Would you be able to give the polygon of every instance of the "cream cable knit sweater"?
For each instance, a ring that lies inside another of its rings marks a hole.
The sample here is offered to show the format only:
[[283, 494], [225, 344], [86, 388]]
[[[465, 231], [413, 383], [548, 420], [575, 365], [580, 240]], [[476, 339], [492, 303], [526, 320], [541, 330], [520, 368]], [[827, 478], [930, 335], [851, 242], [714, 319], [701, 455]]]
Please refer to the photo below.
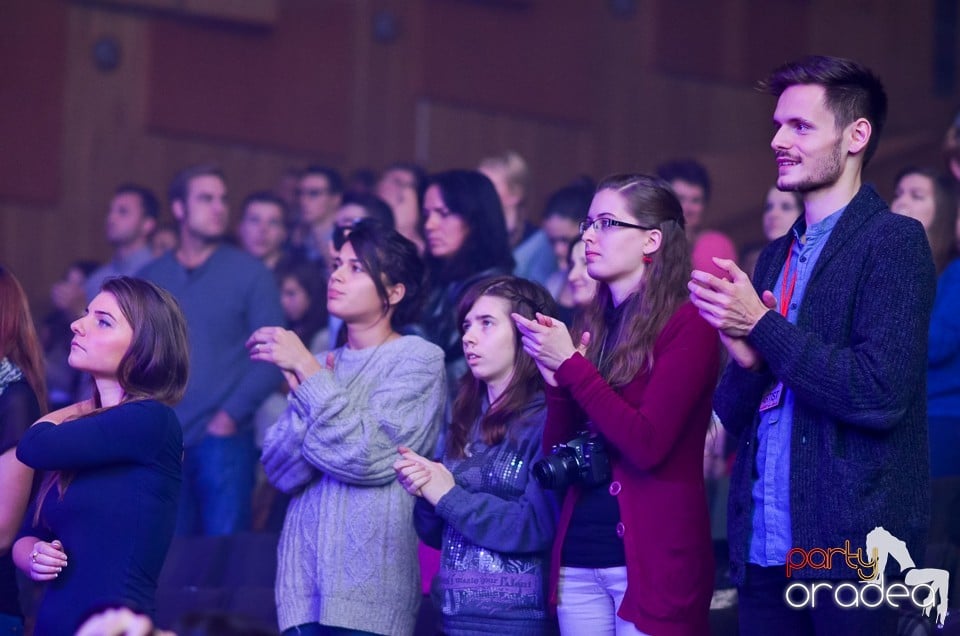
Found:
[[397, 483], [392, 465], [397, 458], [399, 444], [428, 455], [432, 452], [440, 429], [446, 394], [443, 351], [417, 336], [405, 336], [377, 347], [360, 350], [337, 349], [333, 372], [324, 370], [311, 377], [290, 394], [286, 411], [265, 435], [262, 460], [271, 483], [292, 495], [279, 545], [276, 597], [280, 630], [310, 622], [393, 635], [412, 634], [421, 595], [416, 536], [412, 523], [413, 498]]

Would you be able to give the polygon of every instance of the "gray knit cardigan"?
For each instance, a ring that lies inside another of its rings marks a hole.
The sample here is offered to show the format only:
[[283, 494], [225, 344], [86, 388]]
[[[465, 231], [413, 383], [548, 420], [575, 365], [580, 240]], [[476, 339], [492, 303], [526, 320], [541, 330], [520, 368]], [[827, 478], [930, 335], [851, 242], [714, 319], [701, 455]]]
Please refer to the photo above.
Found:
[[412, 634], [421, 596], [416, 536], [412, 521], [413, 498], [398, 484], [392, 465], [399, 457], [397, 447], [403, 445], [428, 456], [434, 447], [441, 423], [446, 393], [443, 350], [416, 336], [406, 336], [377, 347], [360, 350], [337, 349], [332, 373], [325, 369], [312, 376], [290, 394], [287, 410], [266, 433], [262, 458], [268, 479], [281, 490], [292, 494], [279, 544], [276, 598], [280, 630], [310, 622], [383, 634]]

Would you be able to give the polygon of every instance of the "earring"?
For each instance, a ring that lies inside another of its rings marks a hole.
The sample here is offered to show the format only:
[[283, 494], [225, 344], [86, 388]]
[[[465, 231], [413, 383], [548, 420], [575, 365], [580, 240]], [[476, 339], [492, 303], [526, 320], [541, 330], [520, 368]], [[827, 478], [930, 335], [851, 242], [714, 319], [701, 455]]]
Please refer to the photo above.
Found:
[[646, 265], [652, 264], [653, 260], [651, 256], [647, 255], [644, 255], [642, 259], [643, 263]]

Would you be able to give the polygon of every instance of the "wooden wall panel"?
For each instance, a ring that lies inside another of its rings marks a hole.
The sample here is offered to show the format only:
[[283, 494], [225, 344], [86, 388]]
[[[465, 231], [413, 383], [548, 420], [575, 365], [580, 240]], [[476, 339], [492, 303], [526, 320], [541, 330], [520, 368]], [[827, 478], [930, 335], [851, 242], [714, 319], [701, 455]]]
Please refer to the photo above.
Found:
[[657, 18], [656, 63], [658, 69], [664, 72], [718, 81], [729, 80], [725, 67], [725, 56], [730, 45], [731, 35], [727, 27], [730, 3], [722, 3], [711, 0], [675, 0], [660, 3]]
[[271, 24], [277, 19], [278, 11], [278, 0], [244, 0], [240, 2], [233, 0], [175, 0], [185, 11], [199, 16], [233, 20], [258, 24]]
[[[146, 124], [147, 101], [148, 35], [150, 18], [137, 14], [109, 12], [94, 8], [73, 6], [68, 9], [64, 41], [71, 62], [68, 66], [60, 106], [63, 129], [63, 188], [56, 205], [43, 207], [21, 204], [0, 205], [0, 261], [10, 266], [22, 280], [40, 315], [48, 306], [48, 288], [73, 260], [80, 258], [106, 259], [110, 251], [103, 238], [103, 219], [112, 190], [123, 181], [138, 181], [154, 189], [164, 202], [167, 184], [176, 171], [189, 163], [214, 161], [223, 166], [234, 206], [251, 190], [271, 188], [285, 168], [305, 165], [312, 157], [312, 153], [258, 147], [253, 145], [205, 138], [172, 136], [150, 132]], [[110, 74], [95, 70], [87, 55], [95, 41], [105, 33], [116, 37], [123, 55], [120, 66]]]
[[332, 159], [345, 157], [349, 146], [352, 43], [353, 9], [350, 2], [312, 2], [308, 0], [289, 0], [283, 3], [274, 29], [245, 29], [159, 18], [150, 22], [149, 108], [147, 121], [153, 130], [195, 137], [251, 142], [268, 147], [306, 151]]
[[[712, 33], [701, 32], [684, 17], [703, 0], [649, 0], [628, 16], [616, 16], [605, 2], [530, 0], [516, 4], [447, 0], [278, 0], [276, 19], [253, 27], [226, 20], [177, 19], [165, 13], [58, 0], [40, 0], [8, 9], [34, 18], [3, 21], [0, 48], [26, 37], [9, 58], [44, 70], [49, 58], [67, 61], [33, 85], [14, 86], [21, 110], [3, 110], [13, 136], [4, 134], [5, 156], [25, 164], [44, 154], [42, 165], [11, 179], [19, 164], [0, 170], [0, 182], [42, 191], [46, 199], [14, 200], [0, 188], [0, 260], [22, 277], [41, 314], [50, 284], [74, 258], [108, 256], [101, 232], [105, 208], [113, 188], [122, 181], [138, 180], [162, 193], [174, 172], [190, 162], [215, 161], [224, 166], [233, 203], [253, 189], [271, 187], [284, 169], [316, 159], [345, 170], [415, 157], [433, 169], [474, 166], [481, 156], [513, 148], [529, 161], [533, 177], [530, 211], [537, 216], [547, 193], [583, 172], [598, 178], [615, 171], [650, 170], [661, 160], [686, 154], [701, 158], [713, 175], [716, 191], [707, 220], [745, 242], [759, 235], [759, 205], [774, 176], [769, 140], [773, 99], [755, 93], [752, 83], [797, 50], [856, 56], [880, 71], [890, 94], [891, 112], [887, 133], [866, 176], [889, 195], [894, 171], [907, 162], [937, 163], [940, 139], [959, 97], [932, 98], [932, 14], [927, 4], [901, 0], [721, 0], [709, 3]], [[89, 54], [94, 43], [105, 34], [118, 39], [121, 65], [110, 74], [95, 70]], [[60, 134], [57, 151], [41, 150], [43, 139], [18, 137], [41, 112]], [[393, 40], [375, 41], [372, 25], [385, 11], [393, 15], [399, 28]], [[60, 36], [40, 47], [56, 29], [47, 22], [62, 15]], [[50, 54], [34, 63], [34, 48]], [[9, 90], [7, 68], [0, 92]]]
[[[423, 85], [424, 34], [423, 3], [406, 0], [356, 1], [351, 78], [353, 83], [349, 97], [353, 117], [346, 166], [379, 169], [397, 161], [411, 161], [415, 159], [416, 107]], [[377, 41], [372, 34], [374, 21], [385, 16], [392, 18], [397, 30], [393, 40]]]
[[465, 2], [461, 0], [426, 0], [424, 38], [425, 47], [423, 80], [425, 96], [445, 102], [561, 121], [584, 123], [590, 118], [592, 89], [591, 76], [596, 62], [593, 53], [598, 15], [605, 10], [600, 3], [584, 3], [579, 0], [554, 0], [522, 4]]
[[591, 170], [597, 178], [613, 173], [636, 170], [648, 170], [645, 159], [651, 150], [648, 140], [650, 132], [658, 126], [651, 114], [662, 96], [649, 91], [645, 79], [650, 76], [657, 39], [658, 3], [641, 4], [641, 9], [626, 18], [616, 17], [608, 12], [601, 16], [595, 45], [597, 60], [591, 97], [591, 132], [594, 140], [596, 165]]
[[66, 24], [66, 10], [57, 0], [37, 0], [33, 2], [6, 2], [0, 22], [0, 103], [0, 135], [4, 148], [0, 155], [0, 198], [40, 204], [55, 204], [60, 194], [60, 167], [62, 143], [62, 107], [67, 59], [65, 42]]
[[102, 5], [109, 8], [117, 8], [125, 10], [148, 10], [154, 12], [161, 12], [179, 18], [221, 21], [263, 26], [273, 24], [276, 20], [278, 12], [278, 0], [184, 0], [73, 0], [90, 5]]
[[811, 52], [805, 45], [808, 40], [808, 31], [815, 15], [811, 3], [806, 0], [746, 0], [743, 13], [744, 25], [736, 69], [738, 78], [749, 85], [764, 77], [774, 68]]
[[531, 186], [528, 195], [528, 214], [533, 218], [539, 218], [545, 199], [553, 191], [571, 182], [575, 177], [585, 174], [592, 174], [592, 167], [595, 163], [591, 136], [586, 128], [548, 123], [541, 120], [485, 111], [425, 100], [420, 104], [420, 121], [426, 128], [424, 143], [426, 167], [434, 171], [455, 168], [474, 169], [482, 157], [511, 150], [520, 154], [529, 165], [531, 176]]

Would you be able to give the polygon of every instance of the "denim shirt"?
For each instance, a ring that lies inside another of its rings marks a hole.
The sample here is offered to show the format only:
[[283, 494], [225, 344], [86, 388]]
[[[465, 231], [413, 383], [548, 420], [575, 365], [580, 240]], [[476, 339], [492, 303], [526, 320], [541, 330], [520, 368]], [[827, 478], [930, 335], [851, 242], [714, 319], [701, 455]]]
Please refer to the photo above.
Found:
[[[786, 554], [792, 547], [792, 538], [790, 508], [790, 452], [794, 399], [794, 393], [785, 385], [779, 406], [760, 412], [755, 473], [759, 477], [753, 482], [752, 494], [754, 506], [749, 556], [749, 562], [763, 566], [785, 565]], [[802, 220], [790, 231], [795, 235], [790, 249], [787, 287], [791, 287], [793, 275], [796, 271], [796, 281], [786, 316], [789, 323], [796, 324], [805, 289], [818, 259], [845, 207], [806, 229], [805, 240], [801, 243]], [[779, 302], [783, 302], [784, 286], [784, 272], [782, 267], [773, 291]]]

